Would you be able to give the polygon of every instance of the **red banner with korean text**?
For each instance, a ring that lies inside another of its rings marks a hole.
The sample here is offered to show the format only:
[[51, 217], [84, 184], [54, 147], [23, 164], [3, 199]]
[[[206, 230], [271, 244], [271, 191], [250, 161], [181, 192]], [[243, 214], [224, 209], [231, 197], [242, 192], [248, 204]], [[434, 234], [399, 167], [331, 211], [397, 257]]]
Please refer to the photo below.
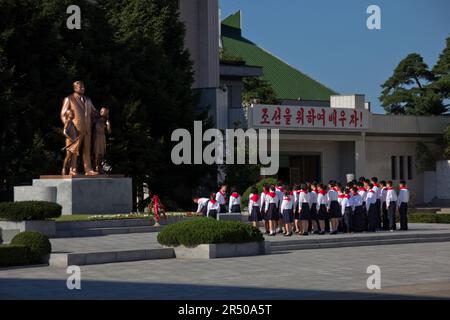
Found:
[[369, 111], [364, 109], [339, 108], [321, 107], [288, 106], [280, 105], [262, 105], [258, 104], [252, 106], [252, 121], [251, 125], [254, 127], [267, 127], [285, 129], [298, 129], [302, 128], [309, 129], [338, 129], [359, 130], [368, 129], [369, 123]]

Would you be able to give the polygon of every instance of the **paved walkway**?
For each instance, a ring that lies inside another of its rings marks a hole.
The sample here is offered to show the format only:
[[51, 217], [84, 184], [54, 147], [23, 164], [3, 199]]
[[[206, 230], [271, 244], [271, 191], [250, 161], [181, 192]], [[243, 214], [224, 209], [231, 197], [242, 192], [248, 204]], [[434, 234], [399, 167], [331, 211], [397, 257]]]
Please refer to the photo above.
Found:
[[[52, 299], [229, 299], [270, 299], [365, 298], [369, 299], [384, 298], [450, 298], [450, 243], [429, 243], [297, 251], [263, 256], [211, 260], [191, 261], [178, 259], [160, 260], [85, 266], [81, 266], [82, 290], [69, 291], [66, 287], [67, 274], [65, 269], [47, 267], [23, 268], [0, 271], [0, 298], [5, 299], [19, 298]], [[378, 265], [381, 269], [381, 280], [382, 290], [374, 292], [366, 290], [367, 270], [368, 265]]]
[[[123, 250], [144, 249], [161, 248], [156, 239], [158, 233], [139, 233], [135, 234], [120, 234], [95, 237], [73, 238], [65, 238], [51, 239], [53, 249], [53, 253], [68, 253], [72, 252], [81, 253]], [[285, 237], [281, 234], [274, 237], [265, 236], [266, 241], [292, 241], [304, 239], [326, 239], [345, 238], [349, 239], [354, 238], [380, 236], [391, 236], [393, 233], [389, 232], [379, 232], [375, 233], [367, 233], [328, 235], [318, 236], [320, 235], [301, 236], [295, 235], [291, 237]], [[427, 234], [450, 233], [450, 224], [411, 224], [409, 232], [399, 232], [394, 233], [400, 235]]]

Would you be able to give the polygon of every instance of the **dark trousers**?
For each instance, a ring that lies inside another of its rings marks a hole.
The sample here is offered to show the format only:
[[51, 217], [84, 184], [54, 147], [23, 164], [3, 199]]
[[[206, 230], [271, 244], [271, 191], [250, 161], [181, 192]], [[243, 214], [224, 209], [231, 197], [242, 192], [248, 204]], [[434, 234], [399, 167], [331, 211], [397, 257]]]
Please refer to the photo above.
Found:
[[408, 204], [403, 202], [402, 202], [399, 208], [400, 224], [400, 230], [408, 230], [408, 220], [407, 216], [408, 210]]
[[381, 229], [382, 225], [381, 210], [381, 200], [379, 199], [377, 199], [375, 204], [376, 208], [375, 210], [376, 212], [376, 227], [379, 229]]
[[370, 206], [368, 212], [368, 225], [367, 230], [370, 232], [375, 232], [377, 228], [378, 218], [377, 220], [376, 204], [370, 204]]
[[388, 215], [388, 206], [386, 202], [383, 202], [382, 205], [382, 214], [383, 230], [388, 230], [390, 229], [390, 225]]
[[345, 210], [343, 218], [343, 232], [349, 233], [353, 231], [353, 222], [352, 224], [353, 216], [353, 212], [352, 207], [346, 207]]
[[[325, 229], [324, 231], [326, 232], [330, 232], [330, 220], [328, 216], [328, 213], [324, 221], [325, 225]], [[322, 231], [324, 230], [320, 230]]]
[[361, 232], [365, 230], [365, 225], [364, 208], [361, 206], [357, 206], [354, 211], [353, 216], [352, 228], [354, 232]]
[[389, 226], [389, 230], [395, 230], [396, 228], [396, 212], [397, 204], [395, 201], [391, 201], [388, 206], [388, 210], [387, 208], [388, 214]]

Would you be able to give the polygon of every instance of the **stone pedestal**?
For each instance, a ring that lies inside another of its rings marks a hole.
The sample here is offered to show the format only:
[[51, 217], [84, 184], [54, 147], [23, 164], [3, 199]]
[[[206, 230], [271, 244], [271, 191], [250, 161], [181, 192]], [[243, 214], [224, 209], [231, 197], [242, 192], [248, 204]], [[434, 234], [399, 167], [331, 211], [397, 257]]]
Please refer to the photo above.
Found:
[[83, 214], [106, 214], [129, 213], [132, 211], [132, 179], [124, 177], [120, 175], [100, 175], [96, 176], [43, 176], [39, 179], [34, 179], [32, 186], [14, 188], [14, 201], [39, 200], [56, 202], [62, 206], [62, 215]]

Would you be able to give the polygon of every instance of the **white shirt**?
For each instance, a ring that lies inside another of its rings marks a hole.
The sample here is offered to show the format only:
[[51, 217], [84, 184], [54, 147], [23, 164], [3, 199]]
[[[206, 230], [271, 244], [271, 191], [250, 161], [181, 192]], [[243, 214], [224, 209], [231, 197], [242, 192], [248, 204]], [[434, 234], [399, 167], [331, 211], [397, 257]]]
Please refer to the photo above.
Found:
[[270, 192], [265, 196], [265, 209], [268, 210], [269, 206], [269, 204], [276, 204], [274, 205], [278, 206], [278, 197], [275, 192], [272, 197]]
[[361, 196], [363, 202], [367, 201], [366, 200], [366, 196], [367, 194], [364, 188], [359, 188], [358, 194]]
[[389, 207], [390, 202], [393, 202], [391, 201], [397, 202], [398, 199], [396, 191], [392, 188], [387, 188], [386, 191], [386, 202]]
[[260, 205], [261, 198], [260, 200], [259, 196], [257, 201], [253, 201], [252, 199], [254, 195], [252, 192], [249, 197], [249, 203], [248, 207], [249, 213], [251, 213], [254, 206], [255, 207], [259, 207]]
[[381, 189], [377, 186], [374, 185], [373, 189], [371, 189], [375, 192], [376, 196], [376, 199], [381, 199]]
[[397, 204], [399, 208], [401, 204], [402, 203], [408, 203], [409, 201], [409, 190], [405, 188], [401, 188], [399, 192]]
[[290, 196], [286, 196], [282, 198], [284, 199], [283, 200], [281, 206], [281, 212], [285, 211], [283, 210], [292, 209], [293, 207], [293, 202]]
[[262, 192], [260, 196], [260, 205], [261, 207], [265, 207], [266, 203], [266, 193]]
[[225, 205], [225, 194], [223, 194], [219, 191], [216, 195], [216, 199], [215, 199], [219, 204], [220, 205]]
[[309, 194], [303, 191], [301, 191], [298, 196], [298, 201], [299, 211], [301, 211], [302, 205], [304, 203], [308, 203], [308, 206], [310, 202], [309, 198], [310, 200]]
[[309, 194], [309, 199], [310, 207], [312, 208], [313, 205], [317, 205], [315, 206], [317, 207], [318, 196], [316, 191], [311, 191]]
[[229, 199], [229, 213], [231, 213], [232, 207], [234, 205], [240, 205], [241, 203], [241, 199], [240, 195], [236, 193], [237, 194], [232, 194]]
[[370, 206], [370, 204], [375, 204], [377, 199], [376, 196], [376, 194], [374, 190], [370, 190], [367, 192], [366, 199], [366, 209], [369, 210]]
[[352, 199], [349, 197], [344, 197], [343, 199], [342, 197], [341, 204], [341, 212], [343, 216], [345, 212], [345, 210], [348, 206], [349, 207], [353, 207], [352, 203]]
[[198, 207], [196, 212], [199, 213], [203, 210], [202, 209], [206, 206], [206, 203], [210, 200], [207, 198], [199, 198], [197, 202], [198, 203]]
[[353, 205], [353, 208], [358, 207], [363, 205], [363, 200], [360, 194], [358, 193], [354, 194], [352, 196]]
[[216, 210], [218, 214], [220, 207], [220, 206], [219, 202], [216, 201], [213, 205], [213, 202], [211, 201], [208, 202], [207, 211], [207, 215], [209, 218], [209, 214], [211, 210]]
[[387, 187], [383, 187], [381, 190], [381, 203], [386, 202], [387, 190], [388, 192]]
[[277, 186], [276, 188], [275, 186], [275, 192], [278, 198], [278, 202], [281, 203], [283, 199], [284, 195], [284, 192], [282, 187], [281, 186]]
[[328, 206], [328, 198], [326, 193], [323, 194], [319, 192], [317, 198], [317, 204], [316, 206], [318, 211], [320, 207], [320, 205], [324, 205]]
[[332, 189], [330, 189], [327, 194], [328, 199], [328, 203], [331, 203], [333, 201], [337, 201], [338, 199], [338, 192], [336, 190]]

